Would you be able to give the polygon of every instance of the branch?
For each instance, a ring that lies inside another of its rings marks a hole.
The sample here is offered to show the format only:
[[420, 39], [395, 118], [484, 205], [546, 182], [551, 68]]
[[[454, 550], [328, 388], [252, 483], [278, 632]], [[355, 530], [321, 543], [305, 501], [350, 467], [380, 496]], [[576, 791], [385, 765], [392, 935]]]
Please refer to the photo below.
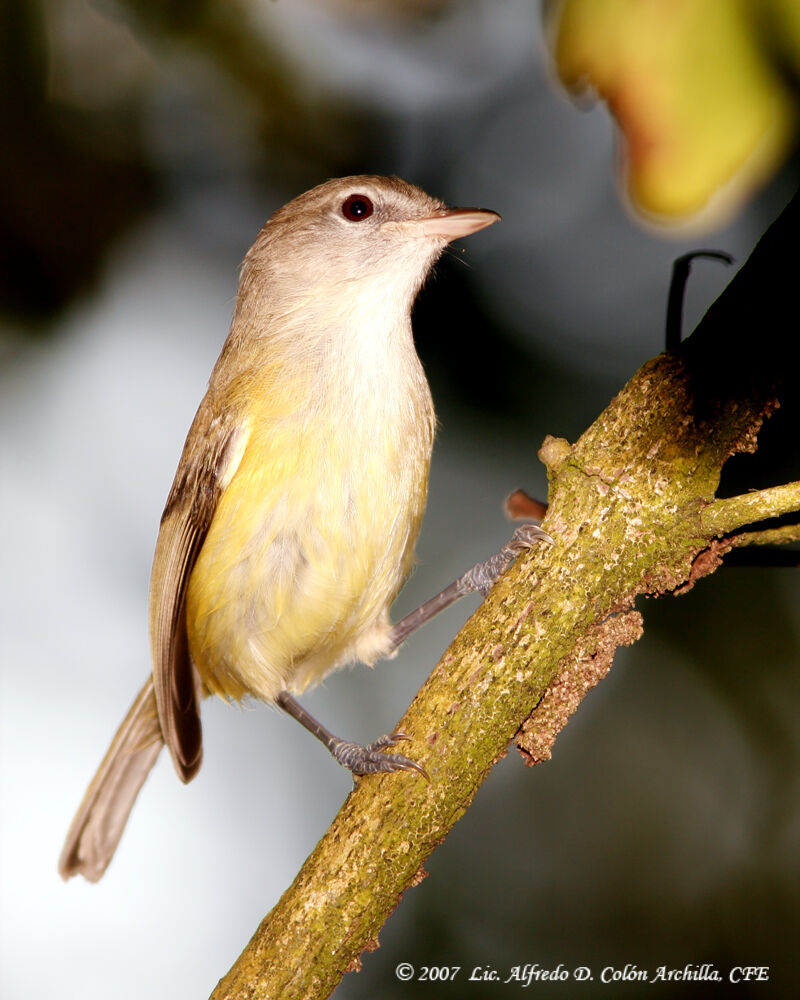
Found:
[[734, 540], [735, 544], [740, 546], [757, 545], [776, 545], [800, 541], [800, 523], [784, 525], [776, 528], [746, 532], [735, 536]]
[[693, 336], [673, 353], [648, 361], [575, 444], [549, 437], [539, 452], [550, 476], [550, 503], [544, 525], [557, 542], [552, 548], [541, 546], [520, 557], [457, 636], [397, 727], [414, 738], [415, 756], [429, 771], [430, 783], [413, 776], [377, 775], [362, 778], [288, 890], [262, 923], [235, 965], [214, 991], [213, 1000], [275, 997], [312, 998], [328, 996], [345, 972], [360, 967], [360, 952], [377, 948], [377, 933], [406, 890], [424, 878], [423, 862], [469, 806], [480, 784], [516, 737], [530, 763], [547, 758], [556, 735], [588, 689], [606, 673], [617, 645], [633, 642], [641, 633], [641, 616], [632, 608], [637, 595], [680, 592], [717, 567], [734, 540], [717, 537], [735, 527], [800, 507], [796, 483], [725, 501], [714, 500], [723, 464], [736, 451], [753, 451], [761, 423], [775, 408], [783, 385], [771, 370], [789, 374], [791, 364], [774, 364], [760, 315], [760, 359], [737, 349], [738, 323], [748, 324], [750, 295], [761, 296], [765, 279], [770, 285], [766, 302], [778, 312], [794, 288], [793, 277], [774, 260], [785, 233], [794, 231], [800, 210], [795, 204], [770, 231]]
[[744, 495], [715, 501], [702, 513], [701, 522], [705, 530], [715, 535], [720, 535], [732, 532], [748, 524], [800, 510], [800, 481], [752, 492]]

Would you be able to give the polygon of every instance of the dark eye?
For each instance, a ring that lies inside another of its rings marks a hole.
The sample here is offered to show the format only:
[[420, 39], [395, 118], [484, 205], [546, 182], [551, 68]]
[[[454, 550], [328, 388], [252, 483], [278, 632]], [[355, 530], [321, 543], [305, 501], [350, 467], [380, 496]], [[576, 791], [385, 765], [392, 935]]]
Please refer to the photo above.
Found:
[[341, 209], [343, 215], [347, 220], [355, 222], [368, 218], [373, 212], [373, 205], [371, 200], [367, 196], [360, 194], [349, 195], [343, 203]]

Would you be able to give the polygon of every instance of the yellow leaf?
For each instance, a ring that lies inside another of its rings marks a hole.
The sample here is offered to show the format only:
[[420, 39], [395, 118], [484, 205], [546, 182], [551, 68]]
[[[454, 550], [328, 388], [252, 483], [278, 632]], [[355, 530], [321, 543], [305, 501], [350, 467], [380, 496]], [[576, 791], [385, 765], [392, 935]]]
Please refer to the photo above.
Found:
[[797, 114], [791, 90], [773, 59], [766, 26], [781, 22], [793, 44], [784, 49], [783, 58], [800, 65], [800, 4], [793, 0], [629, 0], [566, 0], [556, 8], [553, 24], [556, 65], [563, 84], [575, 94], [592, 88], [607, 104], [623, 132], [626, 189], [636, 209], [663, 222], [683, 220], [704, 210], [708, 215], [736, 205], [778, 166], [790, 146]]

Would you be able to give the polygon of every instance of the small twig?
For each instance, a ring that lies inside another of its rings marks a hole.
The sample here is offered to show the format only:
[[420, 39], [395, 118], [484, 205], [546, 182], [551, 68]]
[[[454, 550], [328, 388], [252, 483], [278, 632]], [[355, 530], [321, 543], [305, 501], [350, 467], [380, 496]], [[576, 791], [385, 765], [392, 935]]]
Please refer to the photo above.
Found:
[[729, 265], [734, 264], [734, 258], [725, 251], [713, 250], [696, 250], [675, 258], [668, 296], [666, 319], [665, 344], [666, 350], [674, 350], [681, 342], [682, 336], [683, 314], [685, 291], [693, 260], [697, 258], [717, 259]]
[[[732, 539], [736, 546], [757, 546], [778, 545], [795, 542], [800, 542], [800, 523], [794, 523], [757, 531], [751, 531], [738, 534]], [[800, 557], [800, 552], [796, 553]]]
[[526, 520], [535, 519], [540, 521], [546, 516], [548, 504], [531, 496], [519, 487], [507, 497], [504, 505], [507, 516], [515, 520]]
[[735, 531], [745, 526], [785, 514], [800, 512], [800, 480], [730, 498], [716, 500], [701, 512], [700, 521], [703, 530], [715, 538]]

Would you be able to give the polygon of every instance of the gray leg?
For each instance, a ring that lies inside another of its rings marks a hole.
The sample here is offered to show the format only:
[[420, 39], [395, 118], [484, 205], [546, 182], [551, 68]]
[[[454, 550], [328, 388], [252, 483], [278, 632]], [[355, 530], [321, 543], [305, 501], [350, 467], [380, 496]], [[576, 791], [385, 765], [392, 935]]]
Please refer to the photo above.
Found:
[[405, 733], [397, 732], [382, 736], [374, 742], [364, 746], [343, 740], [335, 736], [318, 722], [287, 692], [281, 692], [276, 699], [279, 706], [322, 742], [339, 763], [356, 775], [403, 770], [415, 770], [428, 780], [428, 775], [424, 768], [403, 755], [383, 753], [384, 749], [392, 746], [401, 741], [411, 739]]
[[[474, 566], [448, 587], [405, 617], [393, 627], [391, 634], [394, 649], [398, 646], [416, 629], [467, 593], [477, 591], [485, 597], [495, 582], [519, 554], [540, 539], [553, 544], [553, 539], [535, 524], [523, 524], [516, 529], [509, 543], [489, 559]], [[312, 717], [289, 693], [284, 691], [276, 699], [278, 705], [324, 744], [336, 760], [355, 775], [404, 770], [413, 770], [428, 779], [428, 775], [424, 768], [403, 755], [382, 752], [387, 748], [410, 738], [401, 731], [386, 735], [365, 746], [343, 740], [335, 736]]]
[[515, 530], [511, 540], [498, 552], [483, 562], [477, 564], [439, 593], [403, 618], [392, 628], [393, 649], [402, 644], [408, 636], [436, 615], [470, 592], [479, 592], [485, 597], [495, 582], [510, 565], [519, 553], [541, 540], [554, 544], [550, 535], [532, 522], [521, 525]]

